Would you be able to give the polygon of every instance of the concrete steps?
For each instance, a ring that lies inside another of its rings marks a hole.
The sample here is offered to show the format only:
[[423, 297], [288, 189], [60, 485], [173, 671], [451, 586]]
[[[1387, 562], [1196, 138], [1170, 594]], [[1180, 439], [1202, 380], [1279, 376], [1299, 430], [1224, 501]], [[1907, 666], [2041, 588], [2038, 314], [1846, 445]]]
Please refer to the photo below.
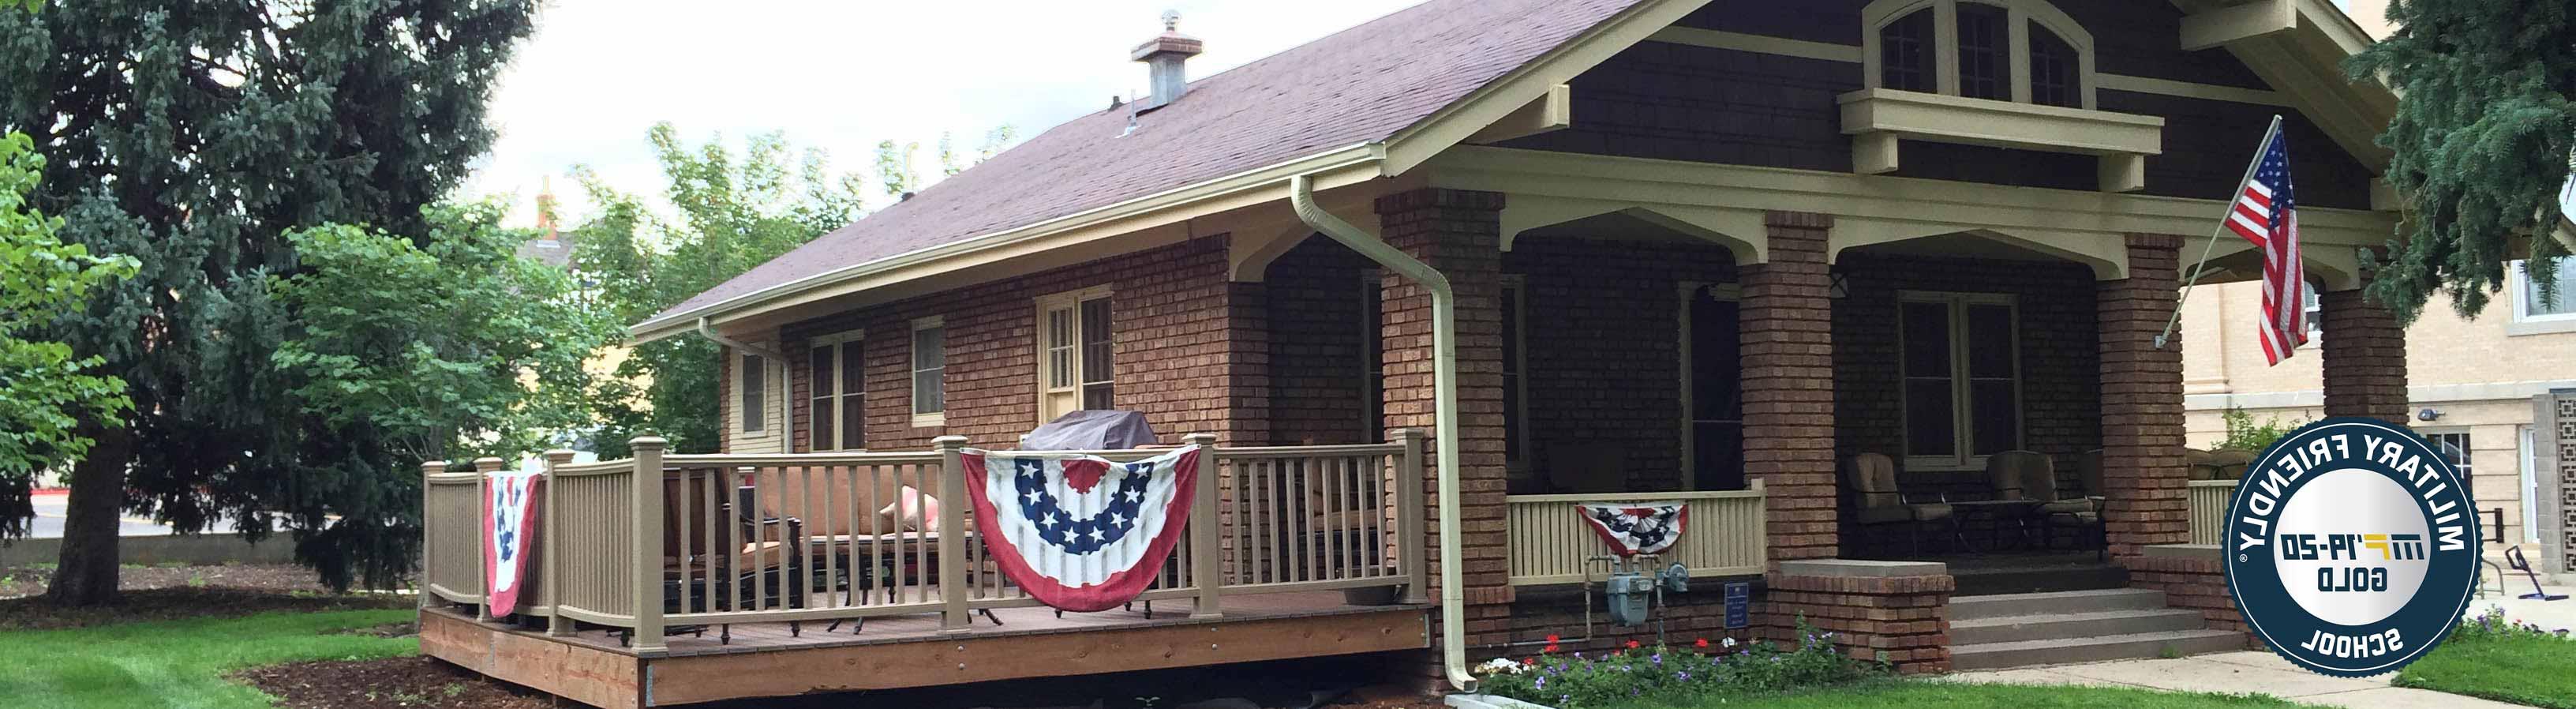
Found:
[[2168, 608], [2162, 591], [2123, 588], [1953, 597], [1951, 608], [1951, 667], [1956, 671], [2190, 654], [2244, 649], [2247, 642], [2241, 633], [2206, 629], [2198, 611]]

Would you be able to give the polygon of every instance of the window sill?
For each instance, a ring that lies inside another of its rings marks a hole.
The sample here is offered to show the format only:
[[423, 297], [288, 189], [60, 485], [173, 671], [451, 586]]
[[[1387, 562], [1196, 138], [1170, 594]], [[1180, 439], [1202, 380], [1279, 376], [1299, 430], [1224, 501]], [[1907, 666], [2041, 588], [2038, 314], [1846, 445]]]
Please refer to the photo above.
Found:
[[2106, 192], [2130, 192], [2144, 188], [2144, 156], [2160, 154], [2164, 119], [2160, 117], [1877, 88], [1840, 94], [1842, 131], [1854, 137], [1854, 171], [1865, 174], [1882, 174], [1899, 169], [1899, 140], [1917, 140], [2099, 156], [2100, 188]]
[[945, 419], [944, 412], [940, 413], [916, 414], [911, 415], [911, 425], [916, 428], [945, 427]]
[[2525, 336], [2570, 333], [2576, 333], [2576, 317], [2547, 317], [2532, 319], [2514, 319], [2505, 324], [2505, 335], [2516, 337]]

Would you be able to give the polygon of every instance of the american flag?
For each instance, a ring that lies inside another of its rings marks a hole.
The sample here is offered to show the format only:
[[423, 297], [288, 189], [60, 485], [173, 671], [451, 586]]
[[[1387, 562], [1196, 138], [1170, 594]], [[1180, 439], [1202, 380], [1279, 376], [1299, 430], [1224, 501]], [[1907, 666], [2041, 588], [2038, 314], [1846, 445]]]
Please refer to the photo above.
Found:
[[2276, 122], [2266, 137], [2263, 149], [2238, 194], [2225, 226], [2254, 245], [2262, 254], [2264, 272], [2260, 340], [2269, 363], [2275, 365], [2292, 356], [2296, 348], [2307, 341], [2304, 307], [2306, 285], [2299, 244], [2298, 225], [2286, 138]]

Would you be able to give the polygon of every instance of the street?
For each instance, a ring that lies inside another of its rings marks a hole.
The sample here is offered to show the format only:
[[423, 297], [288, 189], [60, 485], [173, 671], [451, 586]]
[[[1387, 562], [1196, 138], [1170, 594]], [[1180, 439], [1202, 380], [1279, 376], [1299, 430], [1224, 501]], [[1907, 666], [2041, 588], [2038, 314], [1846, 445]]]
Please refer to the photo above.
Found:
[[[58, 538], [62, 535], [68, 500], [68, 494], [38, 494], [33, 499], [35, 514], [29, 538]], [[121, 517], [120, 536], [170, 535], [173, 531], [167, 526], [143, 517], [128, 515]], [[227, 521], [219, 527], [221, 532], [228, 533], [236, 531], [236, 526]], [[217, 530], [207, 530], [211, 533]]]

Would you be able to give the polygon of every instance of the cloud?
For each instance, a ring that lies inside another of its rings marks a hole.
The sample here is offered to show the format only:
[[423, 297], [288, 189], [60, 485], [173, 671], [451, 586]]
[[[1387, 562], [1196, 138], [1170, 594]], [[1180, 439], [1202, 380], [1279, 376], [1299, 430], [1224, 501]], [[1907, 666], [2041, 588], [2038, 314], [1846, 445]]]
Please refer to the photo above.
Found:
[[573, 220], [589, 207], [565, 174], [575, 164], [589, 165], [622, 190], [658, 195], [662, 181], [644, 137], [652, 123], [671, 120], [689, 142], [782, 130], [796, 146], [827, 149], [840, 170], [866, 169], [878, 140], [918, 141], [927, 162], [942, 131], [955, 133], [960, 150], [971, 150], [992, 127], [1013, 124], [1025, 136], [1106, 105], [1113, 95], [1132, 96], [1145, 89], [1145, 67], [1128, 59], [1129, 49], [1159, 32], [1158, 13], [1171, 8], [1182, 13], [1181, 30], [1207, 41], [1208, 52], [1190, 61], [1192, 78], [1207, 76], [1402, 8], [1419, 0], [1307, 0], [1289, 5], [1220, 0], [1041, 2], [1015, 0], [947, 3], [742, 1], [715, 4], [666, 0], [557, 0], [544, 5], [535, 37], [520, 49], [491, 105], [491, 118], [502, 136], [463, 188], [464, 196], [514, 195], [517, 223], [533, 221], [532, 199], [548, 177]]

